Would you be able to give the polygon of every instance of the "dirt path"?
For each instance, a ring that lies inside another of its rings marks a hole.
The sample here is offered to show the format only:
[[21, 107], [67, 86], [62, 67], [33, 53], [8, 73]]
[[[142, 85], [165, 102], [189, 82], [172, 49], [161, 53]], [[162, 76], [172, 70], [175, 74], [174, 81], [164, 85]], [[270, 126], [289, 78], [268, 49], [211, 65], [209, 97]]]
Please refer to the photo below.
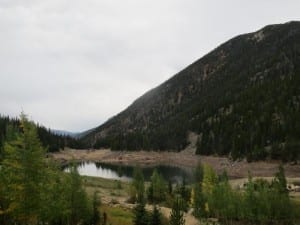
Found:
[[[87, 161], [102, 162], [114, 164], [133, 165], [139, 165], [143, 167], [162, 164], [183, 167], [192, 169], [197, 165], [199, 161], [202, 163], [206, 163], [212, 166], [216, 171], [220, 173], [224, 170], [227, 170], [229, 176], [233, 178], [242, 178], [248, 176], [248, 171], [250, 171], [253, 176], [264, 177], [268, 177], [272, 176], [277, 172], [280, 162], [272, 161], [274, 162], [257, 162], [249, 163], [244, 160], [242, 161], [232, 161], [226, 157], [204, 156], [195, 155], [192, 151], [188, 149], [179, 153], [175, 152], [165, 152], [143, 151], [111, 151], [107, 149], [97, 150], [80, 150], [68, 149], [57, 153], [49, 154], [53, 159], [62, 163], [65, 164], [73, 160], [78, 161]], [[285, 164], [284, 166], [287, 177], [300, 177], [300, 165]]]

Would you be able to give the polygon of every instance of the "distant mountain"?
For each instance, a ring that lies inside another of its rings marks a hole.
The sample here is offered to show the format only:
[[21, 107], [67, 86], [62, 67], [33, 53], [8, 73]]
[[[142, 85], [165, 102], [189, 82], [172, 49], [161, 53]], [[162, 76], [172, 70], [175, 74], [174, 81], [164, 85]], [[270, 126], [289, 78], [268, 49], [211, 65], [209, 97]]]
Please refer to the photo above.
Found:
[[96, 128], [91, 128], [91, 129], [81, 132], [76, 135], [76, 138], [81, 139], [86, 136], [93, 132]]
[[93, 131], [94, 131], [95, 128], [94, 128], [81, 132], [73, 132], [61, 130], [51, 129], [51, 132], [54, 134], [64, 136], [68, 136], [72, 138], [79, 139], [87, 135]]
[[269, 158], [292, 160], [299, 158], [300, 136], [300, 22], [290, 22], [285, 24], [269, 25], [256, 32], [240, 35], [228, 41], [192, 64], [159, 86], [151, 90], [138, 99], [125, 110], [91, 132], [81, 138], [84, 142], [97, 148], [102, 147], [109, 147], [113, 149], [130, 150], [149, 149], [158, 150], [174, 150], [179, 151], [187, 146], [187, 134], [191, 131], [198, 133], [197, 154], [208, 154], [229, 155], [234, 158], [245, 157], [249, 160]]
[[77, 132], [72, 132], [61, 130], [51, 129], [51, 131], [53, 134], [65, 136], [69, 136], [75, 138], [81, 133]]

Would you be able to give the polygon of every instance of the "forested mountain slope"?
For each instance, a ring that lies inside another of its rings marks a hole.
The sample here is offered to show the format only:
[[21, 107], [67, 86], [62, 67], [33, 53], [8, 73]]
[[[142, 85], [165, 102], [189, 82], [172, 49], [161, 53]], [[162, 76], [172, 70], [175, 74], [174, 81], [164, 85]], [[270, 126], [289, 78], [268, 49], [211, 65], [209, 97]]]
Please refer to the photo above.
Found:
[[158, 150], [182, 150], [187, 144], [187, 135], [190, 130], [199, 135], [197, 149], [198, 154], [209, 154], [230, 155], [234, 158], [246, 157], [250, 160], [262, 159], [268, 157], [286, 160], [293, 160], [300, 156], [300, 133], [300, 22], [290, 22], [285, 24], [269, 25], [256, 32], [238, 36], [228, 41], [186, 68], [159, 86], [151, 90], [138, 99], [125, 110], [82, 138], [86, 143], [97, 148], [102, 147], [109, 147], [113, 149], [130, 150], [149, 149]]

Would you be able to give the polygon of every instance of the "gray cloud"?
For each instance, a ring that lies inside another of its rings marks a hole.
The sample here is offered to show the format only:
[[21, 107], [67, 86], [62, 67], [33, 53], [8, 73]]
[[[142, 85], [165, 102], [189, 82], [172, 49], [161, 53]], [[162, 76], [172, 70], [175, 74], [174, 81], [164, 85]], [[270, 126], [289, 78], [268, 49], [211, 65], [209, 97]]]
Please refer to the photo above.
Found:
[[267, 24], [299, 20], [300, 3], [296, 0], [280, 1], [281, 0], [250, 1], [230, 0], [226, 1], [208, 0], [89, 0], [79, 0], [0, 0], [0, 113], [15, 116], [19, 114], [22, 109], [36, 121], [53, 128], [74, 131], [81, 131], [98, 125], [125, 108], [136, 98], [173, 75], [223, 42], [238, 34], [253, 31]]

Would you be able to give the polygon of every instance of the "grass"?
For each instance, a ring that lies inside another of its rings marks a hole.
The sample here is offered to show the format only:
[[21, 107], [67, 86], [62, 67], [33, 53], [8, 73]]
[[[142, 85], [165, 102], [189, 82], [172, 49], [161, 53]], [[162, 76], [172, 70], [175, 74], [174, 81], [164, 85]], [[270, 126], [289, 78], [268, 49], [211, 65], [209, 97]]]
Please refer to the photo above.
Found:
[[121, 207], [112, 207], [108, 205], [103, 205], [100, 207], [100, 211], [102, 214], [103, 216], [104, 211], [107, 215], [107, 224], [110, 225], [132, 225], [133, 223], [132, 221], [133, 215], [132, 211], [128, 209], [125, 209]]
[[112, 189], [125, 189], [129, 187], [129, 183], [127, 182], [115, 180], [107, 179], [98, 177], [94, 177], [84, 176], [82, 177], [84, 185], [85, 186], [93, 187], [97, 188]]
[[[83, 176], [82, 179], [84, 188], [91, 198], [96, 191], [101, 199], [102, 203], [100, 207], [100, 213], [103, 220], [103, 213], [105, 212], [107, 216], [107, 225], [133, 225], [132, 221], [133, 215], [131, 209], [127, 209], [119, 205], [119, 201], [118, 198], [128, 198], [129, 183], [127, 182], [96, 177]], [[108, 202], [102, 202], [107, 199], [111, 200]]]
[[82, 177], [83, 185], [88, 193], [91, 197], [94, 192], [99, 192], [100, 196], [102, 196], [107, 195], [124, 197], [128, 196], [129, 184], [128, 182], [107, 179], [103, 178], [95, 177], [84, 176]]

